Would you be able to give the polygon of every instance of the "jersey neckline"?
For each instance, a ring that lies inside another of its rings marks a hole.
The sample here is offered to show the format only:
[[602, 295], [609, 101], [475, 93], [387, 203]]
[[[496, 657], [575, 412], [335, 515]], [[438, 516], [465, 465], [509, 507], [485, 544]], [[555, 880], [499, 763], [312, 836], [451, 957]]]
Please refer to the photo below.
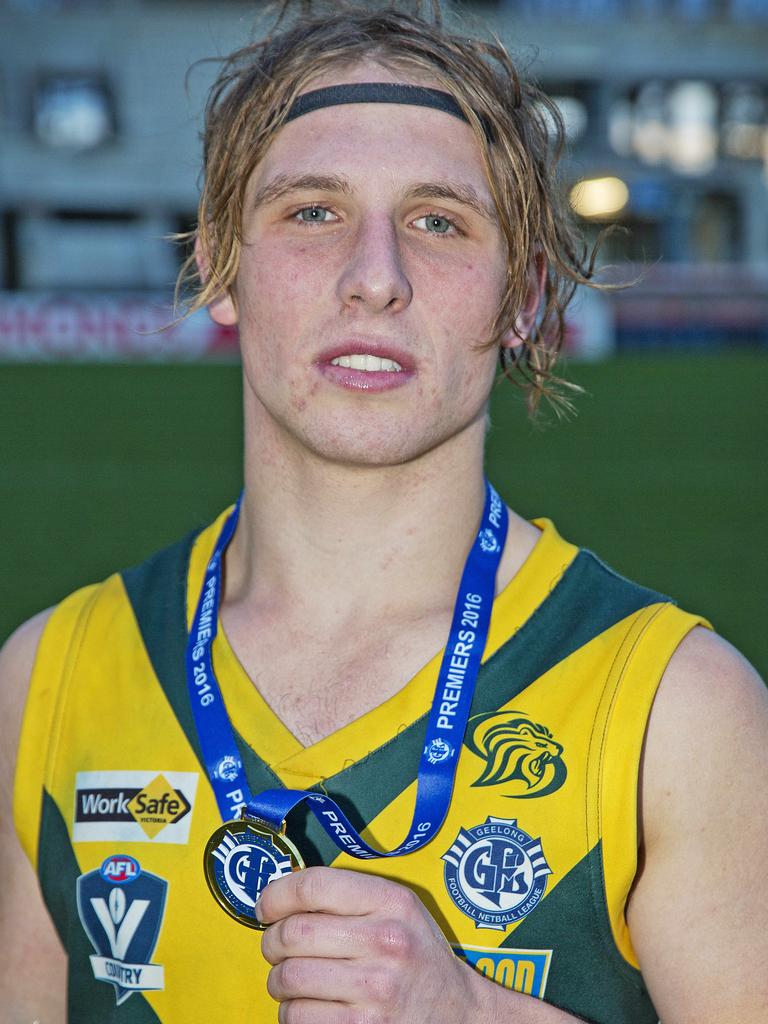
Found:
[[[213, 663], [231, 721], [236, 731], [259, 752], [259, 756], [285, 785], [307, 788], [337, 774], [346, 767], [363, 759], [373, 750], [390, 742], [403, 730], [429, 710], [443, 652], [442, 648], [398, 691], [354, 720], [313, 744], [306, 747], [293, 735], [263, 697], [242, 666], [219, 619], [217, 636], [213, 646]], [[483, 663], [493, 656], [523, 625], [548, 597], [578, 552], [578, 548], [562, 539], [551, 520], [538, 518], [531, 521], [540, 531], [539, 538], [522, 566], [495, 599]], [[191, 621], [206, 565], [224, 520], [229, 512], [228, 508], [196, 538], [190, 557], [187, 582], [187, 629]]]

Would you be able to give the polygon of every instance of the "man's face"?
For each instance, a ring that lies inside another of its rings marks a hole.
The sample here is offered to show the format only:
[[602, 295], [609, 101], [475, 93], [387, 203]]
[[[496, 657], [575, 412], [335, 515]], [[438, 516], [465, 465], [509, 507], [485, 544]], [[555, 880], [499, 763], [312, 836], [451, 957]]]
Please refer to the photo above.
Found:
[[[246, 425], [256, 444], [290, 445], [337, 462], [361, 465], [391, 465], [407, 462], [471, 431], [480, 439], [498, 354], [477, 348], [488, 340], [505, 283], [505, 247], [474, 135], [468, 124], [444, 112], [422, 107], [377, 103], [330, 106], [299, 117], [282, 128], [248, 183], [243, 222], [244, 243], [233, 299], [221, 300], [210, 309], [216, 320], [239, 323], [245, 380]], [[364, 63], [317, 78], [310, 88], [347, 82], [407, 80], [377, 65]], [[412, 77], [413, 84], [436, 85]]]

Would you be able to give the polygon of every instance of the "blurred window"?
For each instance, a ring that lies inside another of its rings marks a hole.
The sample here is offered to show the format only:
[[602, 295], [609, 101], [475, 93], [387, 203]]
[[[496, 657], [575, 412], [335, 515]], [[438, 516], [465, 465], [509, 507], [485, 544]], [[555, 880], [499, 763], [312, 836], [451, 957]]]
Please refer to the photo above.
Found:
[[[595, 95], [599, 85], [596, 81], [576, 80], [561, 80], [547, 79], [542, 86], [547, 95], [556, 105], [562, 119], [566, 134], [567, 141], [573, 146], [595, 131], [595, 112], [593, 108]], [[549, 127], [551, 119], [548, 111], [544, 108], [543, 113]]]
[[[586, 132], [588, 121], [588, 112], [585, 103], [576, 97], [559, 95], [549, 93], [549, 97], [556, 105], [562, 120], [567, 140], [572, 144], [578, 142]], [[541, 106], [541, 111], [546, 123], [549, 134], [554, 136], [554, 124], [548, 107]]]
[[169, 288], [174, 280], [177, 269], [175, 251], [162, 238], [171, 224], [159, 224], [131, 213], [102, 211], [97, 214], [92, 212], [66, 211], [58, 214], [27, 214], [19, 217], [17, 227], [17, 254], [19, 270], [19, 287], [32, 289], [75, 288], [82, 289]]
[[702, 80], [665, 81], [654, 79], [642, 83], [616, 96], [610, 106], [607, 127], [608, 141], [614, 152], [623, 157], [636, 157], [641, 163], [652, 166], [667, 166], [677, 173], [691, 176], [704, 175], [714, 168], [719, 158], [764, 161], [768, 169], [768, 84], [763, 81], [714, 83]]
[[[657, 221], [632, 215], [624, 215], [619, 222], [622, 228], [621, 232], [608, 233], [601, 242], [599, 253], [599, 264], [621, 265], [626, 261], [650, 264], [661, 258], [664, 253], [662, 225]], [[582, 230], [586, 241], [592, 246], [607, 225], [582, 222]]]
[[40, 76], [33, 96], [33, 132], [40, 142], [53, 148], [80, 151], [93, 149], [110, 140], [116, 133], [116, 119], [110, 91], [104, 76], [98, 73], [52, 72]]
[[726, 262], [740, 259], [741, 210], [736, 196], [724, 191], [712, 191], [704, 193], [697, 198], [691, 221], [691, 255], [696, 262]]
[[659, 164], [664, 161], [669, 150], [669, 134], [666, 107], [666, 85], [659, 81], [649, 81], [641, 86], [634, 97], [634, 101], [630, 100], [630, 148], [645, 164]]
[[728, 82], [723, 89], [721, 131], [722, 151], [726, 156], [747, 160], [761, 160], [768, 152], [768, 122], [765, 86], [753, 83]]
[[716, 161], [718, 146], [717, 119], [718, 109], [718, 96], [712, 84], [702, 81], [680, 81], [671, 86], [668, 92], [668, 142], [667, 161], [673, 169], [685, 174], [703, 174], [712, 169]]

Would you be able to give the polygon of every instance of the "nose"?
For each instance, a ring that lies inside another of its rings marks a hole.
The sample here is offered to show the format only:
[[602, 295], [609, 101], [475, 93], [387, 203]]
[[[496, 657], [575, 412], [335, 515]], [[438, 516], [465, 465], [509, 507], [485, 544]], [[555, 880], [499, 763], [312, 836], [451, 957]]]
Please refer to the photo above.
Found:
[[354, 247], [338, 281], [338, 295], [345, 309], [374, 312], [398, 312], [407, 307], [412, 297], [412, 288], [403, 266], [398, 236], [394, 224], [386, 215], [368, 217], [362, 221], [354, 240]]

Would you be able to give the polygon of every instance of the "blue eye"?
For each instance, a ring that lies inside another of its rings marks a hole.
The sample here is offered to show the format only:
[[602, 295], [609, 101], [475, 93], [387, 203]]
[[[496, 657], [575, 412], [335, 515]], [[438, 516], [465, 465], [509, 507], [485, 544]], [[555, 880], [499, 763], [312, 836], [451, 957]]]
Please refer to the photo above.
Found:
[[428, 214], [417, 219], [414, 223], [415, 226], [420, 226], [419, 230], [424, 230], [429, 233], [443, 235], [457, 231], [456, 226], [452, 220], [446, 216], [435, 214]]
[[437, 215], [428, 215], [425, 219], [427, 230], [436, 233], [444, 234], [452, 228], [452, 222], [445, 217]]
[[298, 217], [305, 223], [321, 223], [327, 221], [330, 216], [330, 212], [325, 208], [317, 206], [313, 206], [304, 208], [298, 212]]

